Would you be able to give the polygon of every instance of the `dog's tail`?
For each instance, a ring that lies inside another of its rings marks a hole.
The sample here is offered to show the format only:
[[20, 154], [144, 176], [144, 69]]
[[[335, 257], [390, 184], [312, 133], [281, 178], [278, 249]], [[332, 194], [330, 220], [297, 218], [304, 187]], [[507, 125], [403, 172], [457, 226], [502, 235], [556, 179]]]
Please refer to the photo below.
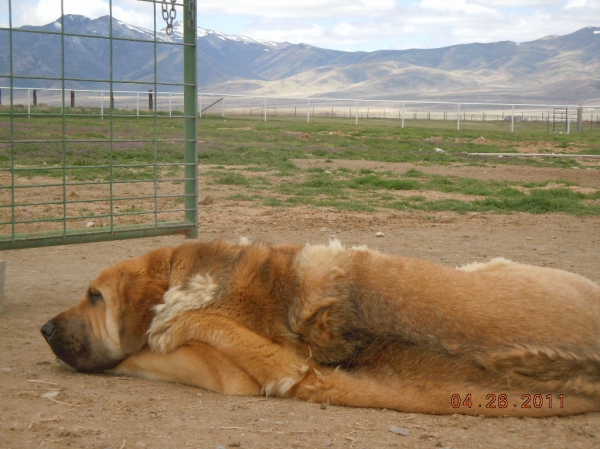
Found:
[[507, 381], [513, 386], [519, 386], [542, 391], [550, 391], [594, 397], [600, 400], [600, 347], [586, 348], [553, 348], [533, 346], [518, 346], [507, 350], [475, 355], [476, 364], [487, 371], [496, 374]]

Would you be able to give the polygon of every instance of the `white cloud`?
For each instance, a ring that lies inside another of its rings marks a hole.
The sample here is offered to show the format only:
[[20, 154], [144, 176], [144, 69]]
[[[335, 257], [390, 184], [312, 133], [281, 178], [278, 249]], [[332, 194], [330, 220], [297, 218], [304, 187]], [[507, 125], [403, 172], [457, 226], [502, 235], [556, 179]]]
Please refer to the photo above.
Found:
[[394, 11], [395, 5], [394, 0], [379, 0], [375, 1], [365, 0], [266, 0], [259, 2], [249, 2], [245, 0], [237, 0], [221, 1], [210, 0], [199, 2], [198, 7], [201, 14], [240, 14], [259, 17], [296, 18], [320, 18], [337, 17], [349, 15], [363, 16], [376, 16]]
[[[264, 0], [258, 3], [246, 0], [198, 0], [200, 26], [232, 34], [242, 34], [259, 39], [305, 43], [332, 49], [374, 50], [387, 48], [436, 47], [465, 43], [510, 40], [521, 42], [535, 39], [550, 34], [567, 34], [589, 25], [600, 26], [600, 0], [334, 0]], [[61, 15], [60, 0], [13, 0], [13, 22], [15, 26], [47, 24], [55, 20]], [[131, 24], [152, 29], [154, 24], [152, 3], [135, 0], [113, 0], [113, 15], [118, 19]], [[108, 0], [64, 0], [64, 14], [80, 14], [94, 18], [108, 14]], [[163, 24], [159, 4], [156, 23], [160, 29]], [[0, 23], [7, 23], [4, 17], [0, 8]], [[182, 11], [178, 7], [178, 18]]]
[[565, 10], [579, 8], [585, 8], [598, 11], [600, 8], [600, 1], [594, 0], [571, 0], [567, 2], [564, 8]]

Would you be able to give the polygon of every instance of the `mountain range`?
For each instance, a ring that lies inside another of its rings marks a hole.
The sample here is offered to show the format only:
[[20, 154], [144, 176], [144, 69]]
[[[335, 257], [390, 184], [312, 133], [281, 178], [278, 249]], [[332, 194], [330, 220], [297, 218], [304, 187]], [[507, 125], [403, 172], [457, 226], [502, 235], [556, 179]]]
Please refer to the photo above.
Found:
[[[529, 42], [518, 43], [509, 41], [457, 45], [434, 49], [384, 50], [369, 52], [336, 51], [308, 45], [270, 42], [198, 28], [199, 90], [207, 92], [269, 96], [359, 98], [407, 100], [421, 99], [426, 100], [537, 103], [600, 104], [600, 27], [587, 27], [565, 36], [548, 36]], [[110, 21], [108, 16], [92, 19], [77, 15], [69, 15], [43, 26], [26, 26], [13, 30], [13, 74], [41, 77], [33, 80], [15, 79], [15, 86], [48, 87], [61, 84], [40, 78], [61, 76], [61, 35], [39, 34], [19, 31], [57, 31], [64, 23], [65, 33], [83, 34], [90, 37], [65, 36], [65, 76], [84, 80], [107, 79], [110, 75], [110, 48], [107, 40], [94, 37], [108, 34]], [[151, 43], [134, 41], [153, 39], [153, 31], [129, 25], [112, 18], [112, 36], [134, 40], [115, 40], [113, 47], [112, 79], [153, 83], [155, 48]], [[182, 47], [164, 44], [171, 42], [180, 42], [183, 36], [180, 22], [176, 24], [171, 37], [160, 31], [157, 36], [156, 57], [157, 80], [161, 82], [182, 82]], [[0, 78], [8, 73], [8, 32], [0, 32]], [[101, 88], [101, 83], [89, 81], [69, 81], [69, 88]], [[123, 84], [119, 87], [124, 90], [141, 87]]]

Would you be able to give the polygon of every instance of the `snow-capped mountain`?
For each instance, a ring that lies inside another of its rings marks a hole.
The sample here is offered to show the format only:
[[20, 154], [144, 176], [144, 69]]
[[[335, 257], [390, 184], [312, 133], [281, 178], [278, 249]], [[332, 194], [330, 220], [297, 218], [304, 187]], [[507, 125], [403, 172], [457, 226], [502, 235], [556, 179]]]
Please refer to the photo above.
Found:
[[[347, 52], [324, 49], [304, 44], [279, 43], [259, 40], [244, 36], [234, 36], [198, 27], [199, 83], [203, 91], [265, 95], [306, 96], [311, 95], [374, 98], [432, 98], [453, 100], [538, 102], [587, 103], [600, 98], [600, 27], [587, 27], [566, 36], [549, 36], [530, 42], [518, 43], [507, 41], [485, 44], [476, 43], [435, 49], [385, 50], [370, 52]], [[90, 80], [109, 79], [111, 67], [113, 80], [154, 82], [154, 54], [154, 31], [130, 25], [107, 16], [93, 19], [77, 15], [68, 16], [40, 27], [26, 26], [13, 32], [14, 75], [46, 77], [59, 77], [61, 73], [61, 36], [18, 32], [22, 30], [58, 31], [64, 25], [65, 32], [84, 36], [65, 36], [65, 76], [76, 80], [68, 82], [70, 88], [99, 88], [101, 84]], [[181, 41], [183, 37], [182, 23], [176, 22], [171, 37], [162, 30], [156, 32], [157, 81], [164, 83], [178, 83], [182, 81], [182, 52], [180, 46], [162, 45]], [[0, 76], [8, 76], [8, 33], [0, 33]], [[15, 79], [15, 85], [46, 87], [58, 83], [41, 79], [29, 80]], [[109, 41], [94, 36], [108, 36], [111, 22], [114, 37], [111, 66]], [[116, 89], [130, 89], [131, 85], [117, 83]]]

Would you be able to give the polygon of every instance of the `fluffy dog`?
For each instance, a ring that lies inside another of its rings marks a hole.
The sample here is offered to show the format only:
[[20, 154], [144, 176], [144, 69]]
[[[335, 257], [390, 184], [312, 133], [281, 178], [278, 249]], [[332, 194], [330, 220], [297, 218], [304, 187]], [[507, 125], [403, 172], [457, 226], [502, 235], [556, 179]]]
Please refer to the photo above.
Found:
[[100, 371], [184, 383], [226, 394], [293, 397], [323, 403], [437, 414], [456, 413], [495, 416], [548, 416], [600, 411], [600, 286], [576, 274], [497, 259], [456, 269], [416, 259], [384, 254], [361, 247], [346, 249], [336, 240], [327, 245], [272, 245], [216, 241], [161, 248], [141, 256], [116, 263], [99, 274], [78, 304], [56, 316], [41, 327], [42, 334], [61, 361], [81, 371]]

